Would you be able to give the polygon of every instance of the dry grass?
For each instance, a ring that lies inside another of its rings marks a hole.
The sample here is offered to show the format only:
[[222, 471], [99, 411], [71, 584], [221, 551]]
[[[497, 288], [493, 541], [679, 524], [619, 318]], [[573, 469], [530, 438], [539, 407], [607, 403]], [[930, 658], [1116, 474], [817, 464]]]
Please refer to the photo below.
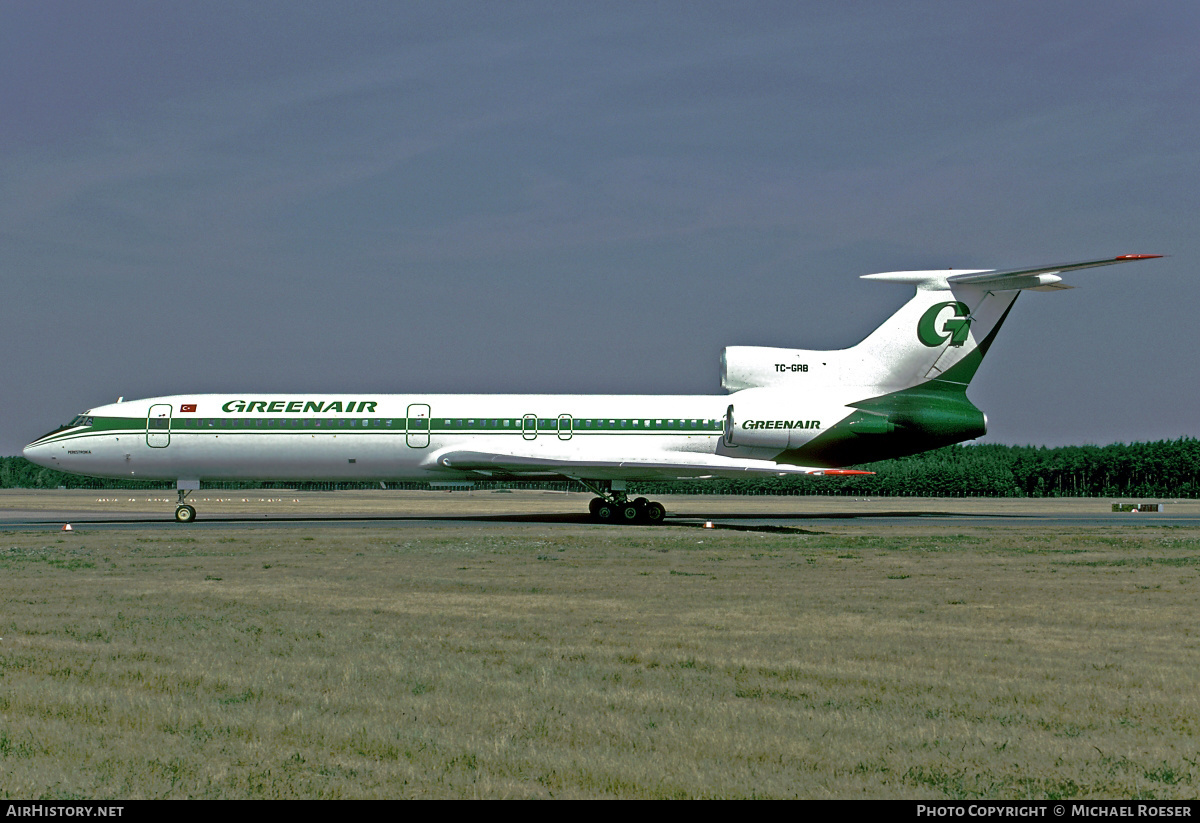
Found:
[[1106, 531], [1048, 533], [1040, 523], [946, 534], [935, 522], [911, 522], [882, 536], [848, 522], [825, 534], [771, 534], [675, 528], [512, 525], [374, 528], [163, 530], [0, 534], [0, 797], [890, 797], [935, 798], [1197, 797], [1200, 702], [1197, 698], [1200, 532], [1142, 520], [1120, 521]]

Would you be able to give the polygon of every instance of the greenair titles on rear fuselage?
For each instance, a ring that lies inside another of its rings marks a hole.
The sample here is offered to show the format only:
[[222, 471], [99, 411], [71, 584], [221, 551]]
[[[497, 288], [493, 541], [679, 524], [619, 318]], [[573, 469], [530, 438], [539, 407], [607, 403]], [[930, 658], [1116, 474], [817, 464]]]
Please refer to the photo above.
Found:
[[237, 399], [229, 401], [222, 405], [222, 410], [229, 413], [265, 413], [269, 414], [288, 413], [374, 413], [377, 405], [377, 401], [332, 401], [282, 400], [270, 401]]
[[771, 421], [749, 420], [742, 424], [742, 429], [821, 429], [820, 421], [816, 420], [783, 420]]

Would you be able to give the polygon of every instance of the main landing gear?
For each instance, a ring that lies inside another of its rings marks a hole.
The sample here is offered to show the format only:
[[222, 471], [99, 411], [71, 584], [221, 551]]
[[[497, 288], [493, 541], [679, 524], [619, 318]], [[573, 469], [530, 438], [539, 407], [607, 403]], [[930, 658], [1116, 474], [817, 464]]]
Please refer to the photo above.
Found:
[[194, 507], [185, 504], [184, 501], [191, 491], [180, 489], [178, 492], [178, 504], [175, 513], [175, 520], [180, 523], [185, 524], [193, 522], [196, 517], [196, 511]]
[[666, 516], [665, 508], [659, 503], [640, 497], [631, 501], [627, 497], [623, 489], [616, 489], [591, 482], [580, 480], [582, 484], [599, 496], [590, 501], [589, 510], [594, 520], [604, 523], [654, 525], [661, 524]]

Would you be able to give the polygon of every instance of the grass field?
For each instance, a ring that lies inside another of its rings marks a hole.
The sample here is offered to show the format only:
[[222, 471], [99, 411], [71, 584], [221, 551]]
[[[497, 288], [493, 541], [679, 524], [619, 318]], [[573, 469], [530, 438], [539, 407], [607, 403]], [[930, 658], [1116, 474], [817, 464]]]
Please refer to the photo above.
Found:
[[549, 797], [1195, 798], [1200, 784], [1200, 607], [1200, 530], [1170, 527], [1147, 517], [1069, 530], [1019, 522], [949, 530], [935, 522], [902, 520], [883, 533], [853, 522], [815, 525], [806, 533], [777, 534], [670, 527], [510, 524], [192, 530], [167, 523], [159, 530], [0, 533], [0, 798]]

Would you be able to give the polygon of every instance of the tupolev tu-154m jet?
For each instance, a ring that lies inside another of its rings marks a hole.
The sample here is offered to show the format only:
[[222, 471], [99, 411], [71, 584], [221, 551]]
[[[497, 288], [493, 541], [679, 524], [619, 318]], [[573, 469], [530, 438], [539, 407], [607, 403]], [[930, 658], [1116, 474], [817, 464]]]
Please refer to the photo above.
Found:
[[909, 455], [975, 438], [986, 433], [986, 416], [967, 399], [966, 389], [1021, 290], [1065, 290], [1064, 272], [1155, 258], [1161, 255], [1126, 255], [1101, 260], [1010, 270], [953, 270], [893, 272], [865, 275], [865, 279], [915, 285], [916, 295], [858, 345], [833, 351], [737, 346], [722, 353], [722, 396], [578, 395], [186, 395], [150, 398], [95, 407], [24, 448], [24, 456], [37, 464], [70, 473], [109, 478], [176, 481], [179, 499], [174, 518], [184, 524], [197, 516], [185, 498], [204, 481], [338, 481], [572, 479], [594, 492], [590, 513], [601, 522], [660, 523], [666, 514], [662, 504], [626, 496], [628, 481], [743, 476], [747, 473], [819, 475], [867, 474], [842, 467]]

